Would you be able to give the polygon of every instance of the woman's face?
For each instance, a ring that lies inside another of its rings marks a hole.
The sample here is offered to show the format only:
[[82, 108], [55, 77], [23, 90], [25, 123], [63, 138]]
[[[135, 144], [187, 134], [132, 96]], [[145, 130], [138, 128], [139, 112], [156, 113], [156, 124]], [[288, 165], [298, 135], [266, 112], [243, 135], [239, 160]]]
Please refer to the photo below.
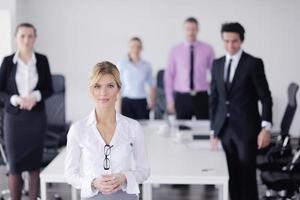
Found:
[[18, 49], [18, 50], [23, 51], [32, 51], [33, 49], [36, 38], [33, 28], [27, 27], [20, 27], [17, 32], [15, 38], [16, 36], [16, 42]]
[[96, 104], [96, 107], [101, 108], [115, 108], [115, 103], [117, 99], [118, 94], [120, 90], [113, 76], [109, 74], [104, 74], [100, 79], [95, 85], [90, 88], [90, 91], [93, 98]]
[[142, 45], [139, 41], [133, 40], [129, 42], [129, 53], [130, 55], [139, 56], [141, 53], [142, 49]]

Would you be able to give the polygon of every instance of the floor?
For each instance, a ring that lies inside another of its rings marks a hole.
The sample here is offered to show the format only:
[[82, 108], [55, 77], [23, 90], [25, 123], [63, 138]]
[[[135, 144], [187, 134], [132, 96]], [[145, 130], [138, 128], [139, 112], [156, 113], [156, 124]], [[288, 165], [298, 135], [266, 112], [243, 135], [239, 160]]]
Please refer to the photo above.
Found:
[[[213, 186], [192, 185], [188, 187], [179, 187], [168, 185], [162, 185], [153, 187], [153, 199], [156, 200], [218, 200], [218, 193], [217, 189]], [[47, 197], [48, 195], [49, 200], [55, 200], [55, 195], [59, 195], [63, 200], [70, 200], [71, 198], [70, 193], [71, 195], [71, 187], [66, 184], [53, 184], [49, 187]], [[0, 191], [7, 188], [7, 179], [5, 175], [6, 171], [4, 167], [0, 167]], [[264, 192], [264, 188], [259, 186], [260, 193], [263, 194]], [[29, 200], [25, 196], [22, 200]]]

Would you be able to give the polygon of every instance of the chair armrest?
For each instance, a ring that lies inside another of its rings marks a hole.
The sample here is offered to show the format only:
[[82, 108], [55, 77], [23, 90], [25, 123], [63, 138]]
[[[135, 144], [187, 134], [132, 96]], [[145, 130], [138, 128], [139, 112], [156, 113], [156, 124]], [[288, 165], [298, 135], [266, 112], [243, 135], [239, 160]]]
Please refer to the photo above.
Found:
[[282, 168], [282, 171], [286, 171], [290, 173], [293, 172], [294, 169], [296, 164], [299, 160], [300, 156], [300, 149], [298, 149], [295, 153], [291, 161], [287, 165]]
[[267, 157], [269, 161], [272, 161], [273, 158], [278, 156], [281, 157], [285, 155], [286, 153], [291, 152], [292, 148], [290, 144], [290, 138], [291, 137], [287, 136], [282, 140], [282, 138], [280, 138], [276, 144], [272, 147], [270, 149], [266, 154]]
[[60, 137], [59, 135], [53, 132], [49, 131], [47, 131], [45, 139], [45, 146], [46, 150], [48, 148], [57, 149], [59, 147]]
[[269, 133], [271, 133], [271, 137], [278, 137], [276, 136], [280, 135], [281, 131], [279, 130], [273, 130]]
[[0, 144], [4, 144], [4, 139], [0, 137]]
[[47, 131], [46, 136], [46, 137], [50, 136], [49, 137], [54, 139], [59, 140], [60, 137], [58, 137], [60, 136], [51, 131]]

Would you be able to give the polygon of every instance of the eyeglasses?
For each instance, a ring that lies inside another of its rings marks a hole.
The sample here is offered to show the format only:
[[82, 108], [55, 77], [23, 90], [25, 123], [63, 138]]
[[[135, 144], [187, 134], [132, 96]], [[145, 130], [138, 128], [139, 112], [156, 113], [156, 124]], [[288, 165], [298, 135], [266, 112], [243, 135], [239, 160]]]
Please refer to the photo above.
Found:
[[108, 157], [109, 156], [111, 152], [111, 148], [114, 146], [112, 144], [111, 146], [107, 144], [104, 146], [104, 155], [105, 157], [103, 162], [103, 166], [104, 170], [109, 170], [110, 168], [110, 161]]

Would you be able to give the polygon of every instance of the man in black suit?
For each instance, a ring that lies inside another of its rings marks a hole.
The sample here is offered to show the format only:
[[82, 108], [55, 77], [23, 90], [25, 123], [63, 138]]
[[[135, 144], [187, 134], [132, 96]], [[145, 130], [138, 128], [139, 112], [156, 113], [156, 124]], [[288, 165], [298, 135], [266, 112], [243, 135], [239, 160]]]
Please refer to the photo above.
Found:
[[[258, 200], [258, 195], [256, 179], [256, 154], [257, 150], [268, 146], [270, 141], [270, 133], [272, 118], [272, 99], [267, 80], [265, 75], [263, 61], [248, 54], [242, 50], [242, 46], [245, 30], [239, 23], [227, 23], [222, 25], [221, 33], [226, 52], [226, 55], [214, 61], [212, 73], [210, 101], [211, 131], [212, 129], [211, 140], [212, 148], [216, 150], [220, 139], [226, 155], [229, 174], [229, 191], [231, 200]], [[262, 107], [260, 116], [258, 105], [260, 100]]]

